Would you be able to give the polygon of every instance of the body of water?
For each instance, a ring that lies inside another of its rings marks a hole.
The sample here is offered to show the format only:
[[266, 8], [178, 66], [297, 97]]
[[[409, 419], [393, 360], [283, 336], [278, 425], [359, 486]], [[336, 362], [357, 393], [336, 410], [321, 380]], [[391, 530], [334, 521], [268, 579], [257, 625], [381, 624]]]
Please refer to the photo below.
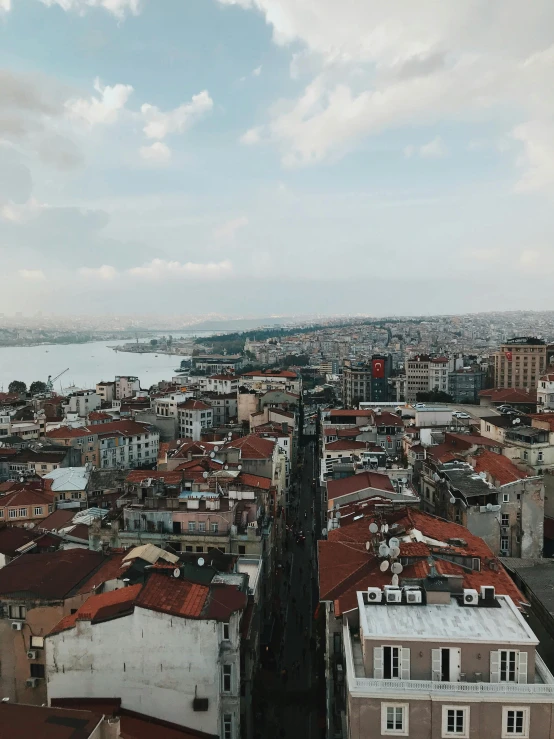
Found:
[[94, 388], [97, 382], [113, 380], [116, 375], [133, 375], [139, 377], [142, 387], [148, 389], [151, 385], [163, 380], [170, 380], [183, 357], [172, 355], [138, 354], [123, 352], [115, 352], [111, 347], [118, 345], [115, 341], [81, 344], [57, 345], [45, 345], [30, 347], [0, 347], [0, 387], [5, 393], [11, 380], [23, 380], [27, 385], [36, 380], [47, 381], [48, 375], [54, 377], [67, 368], [70, 370], [54, 383], [54, 389], [60, 393], [60, 384], [64, 388], [74, 385], [80, 388]]

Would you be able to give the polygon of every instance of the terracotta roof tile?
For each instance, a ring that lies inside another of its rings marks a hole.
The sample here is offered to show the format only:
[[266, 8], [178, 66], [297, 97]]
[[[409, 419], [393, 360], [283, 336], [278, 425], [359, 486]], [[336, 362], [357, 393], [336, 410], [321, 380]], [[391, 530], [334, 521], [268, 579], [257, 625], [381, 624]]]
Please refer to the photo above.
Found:
[[272, 456], [276, 442], [258, 436], [254, 434], [253, 434], [233, 440], [224, 446], [227, 448], [237, 448], [241, 450], [241, 457], [244, 459], [267, 459]]
[[391, 493], [395, 492], [394, 488], [389, 478], [386, 474], [364, 471], [364, 472], [341, 479], [328, 481], [327, 486], [328, 499], [330, 500], [369, 488], [373, 488]]
[[513, 462], [508, 458], [502, 455], [491, 452], [487, 450], [482, 450], [474, 459], [472, 464], [476, 472], [485, 472], [489, 473], [495, 484], [501, 486], [527, 477], [526, 473], [519, 470]]
[[77, 621], [81, 620], [86, 621], [105, 620], [129, 613], [142, 588], [141, 583], [89, 597], [75, 613], [64, 617], [49, 633], [53, 635], [74, 627]]

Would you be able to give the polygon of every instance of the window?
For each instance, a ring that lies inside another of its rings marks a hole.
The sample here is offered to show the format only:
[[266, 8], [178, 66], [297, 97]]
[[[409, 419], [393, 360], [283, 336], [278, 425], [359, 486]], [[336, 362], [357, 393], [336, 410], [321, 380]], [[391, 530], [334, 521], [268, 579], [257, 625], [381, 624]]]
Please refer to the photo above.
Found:
[[222, 624], [222, 631], [223, 637], [222, 635], [223, 640], [228, 641], [230, 640], [230, 624], [227, 622]]
[[232, 739], [232, 714], [223, 714], [223, 733], [222, 735], [223, 739]]
[[2, 509], [0, 509], [0, 518], [4, 518], [4, 510]]
[[501, 537], [500, 542], [500, 548], [502, 552], [508, 552], [509, 550], [509, 538], [507, 537]]
[[502, 718], [502, 739], [509, 739], [512, 737], [518, 737], [529, 738], [529, 707], [518, 708], [512, 707], [503, 707]]
[[501, 526], [504, 527], [509, 527], [510, 523], [509, 516], [509, 514], [502, 514], [501, 517]]
[[30, 676], [36, 678], [45, 678], [45, 664], [31, 663], [30, 668]]
[[381, 734], [385, 735], [400, 736], [408, 736], [408, 716], [409, 708], [408, 704], [388, 703], [381, 703]]
[[543, 451], [541, 450], [538, 451], [537, 460], [538, 462], [542, 462], [543, 460]]
[[442, 721], [442, 737], [446, 738], [451, 737], [457, 737], [460, 739], [469, 739], [469, 707], [451, 706], [443, 706]]
[[204, 522], [199, 522], [198, 527], [199, 532], [205, 532], [206, 530], [206, 523]]
[[17, 510], [15, 509], [10, 509], [8, 512], [8, 517], [11, 518], [16, 518], [17, 516]]
[[21, 620], [25, 619], [26, 615], [26, 607], [21, 605], [9, 605], [9, 615], [10, 619], [16, 619]]
[[232, 665], [223, 665], [222, 676], [222, 691], [225, 693], [230, 693], [232, 688]]
[[196, 522], [194, 521], [189, 521], [188, 524], [188, 531], [190, 532], [194, 532], [196, 529]]
[[243, 555], [246, 553], [244, 545], [238, 545], [239, 555]]
[[400, 676], [400, 647], [383, 647], [384, 667], [384, 679], [399, 678]]
[[36, 649], [43, 649], [44, 647], [44, 638], [40, 636], [31, 636], [30, 643], [31, 648]]
[[218, 523], [211, 523], [211, 532], [217, 534], [218, 532]]
[[518, 652], [514, 650], [500, 650], [500, 682], [516, 682], [517, 676], [517, 670]]
[[508, 493], [503, 493], [502, 500], [503, 503], [509, 503], [510, 499], [510, 497]]
[[34, 515], [37, 516], [42, 515], [43, 511], [43, 509], [41, 506], [38, 506], [34, 507]]
[[26, 517], [27, 515], [27, 508], [22, 508], [18, 509], [18, 517]]

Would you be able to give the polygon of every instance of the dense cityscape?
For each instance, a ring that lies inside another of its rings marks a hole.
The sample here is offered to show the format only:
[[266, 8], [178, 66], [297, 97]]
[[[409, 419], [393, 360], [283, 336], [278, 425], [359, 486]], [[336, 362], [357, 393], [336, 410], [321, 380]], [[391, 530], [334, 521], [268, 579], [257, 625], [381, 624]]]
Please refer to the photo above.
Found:
[[0, 397], [0, 689], [3, 721], [74, 722], [103, 727], [101, 737], [345, 737], [401, 735], [419, 719], [442, 736], [472, 736], [472, 725], [482, 722], [505, 736], [550, 737], [554, 691], [554, 625], [551, 595], [554, 518], [554, 337], [550, 314], [511, 313], [440, 317], [338, 319], [181, 338], [166, 335], [116, 346], [120, 352], [179, 354], [173, 374], [147, 388], [139, 376], [99, 377], [93, 387], [63, 387], [63, 375], [27, 384], [15, 377]]

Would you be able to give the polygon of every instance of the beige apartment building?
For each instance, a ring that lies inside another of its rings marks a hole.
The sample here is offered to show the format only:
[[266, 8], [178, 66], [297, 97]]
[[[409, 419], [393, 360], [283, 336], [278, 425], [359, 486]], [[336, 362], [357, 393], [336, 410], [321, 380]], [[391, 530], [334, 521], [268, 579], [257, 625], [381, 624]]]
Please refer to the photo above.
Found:
[[544, 373], [549, 361], [554, 347], [548, 345], [541, 339], [533, 337], [516, 337], [505, 342], [494, 355], [494, 382], [496, 388], [516, 388], [531, 389], [536, 388], [540, 377]]
[[418, 355], [407, 360], [406, 365], [406, 380], [405, 397], [407, 402], [413, 402], [417, 400], [417, 394], [420, 393], [434, 391], [448, 392], [449, 386], [449, 373], [452, 368], [452, 362], [446, 357], [432, 357], [425, 355]]
[[481, 587], [481, 591], [451, 587], [449, 577], [427, 578], [423, 587], [402, 588], [387, 586], [384, 590], [373, 588], [357, 593], [358, 608], [345, 615], [343, 633], [345, 682], [346, 736], [350, 739], [367, 739], [398, 736], [418, 739], [550, 739], [554, 723], [554, 678], [535, 649], [539, 641], [509, 596], [495, 594], [494, 587]]

